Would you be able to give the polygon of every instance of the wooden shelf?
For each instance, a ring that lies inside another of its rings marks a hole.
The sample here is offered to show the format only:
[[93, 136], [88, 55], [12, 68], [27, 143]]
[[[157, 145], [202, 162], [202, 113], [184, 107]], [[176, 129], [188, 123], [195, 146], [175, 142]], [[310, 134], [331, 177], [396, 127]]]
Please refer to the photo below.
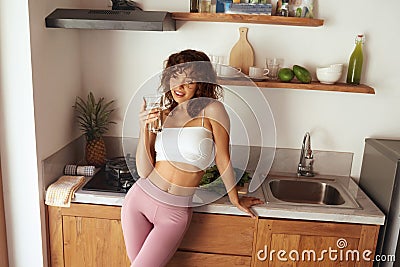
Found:
[[320, 19], [303, 18], [291, 17], [286, 17], [266, 15], [240, 14], [209, 13], [199, 13], [177, 12], [172, 13], [172, 18], [176, 20], [185, 21], [192, 21], [215, 22], [221, 22], [244, 23], [267, 24], [282, 25], [297, 26], [318, 27], [324, 25], [324, 20]]
[[[309, 90], [326, 91], [345, 92], [352, 93], [375, 94], [375, 92], [373, 88], [369, 86], [363, 84], [357, 85], [351, 85], [344, 83], [338, 83], [331, 85], [327, 84], [323, 84], [319, 82], [312, 82], [309, 84], [305, 84], [297, 82], [292, 82], [288, 83], [276, 81], [265, 81], [261, 82], [254, 82], [258, 87], [263, 88], [279, 88], [292, 89]], [[221, 85], [246, 86], [251, 86], [252, 84], [250, 80], [244, 79], [240, 79], [236, 80], [232, 79], [218, 79], [218, 83]]]

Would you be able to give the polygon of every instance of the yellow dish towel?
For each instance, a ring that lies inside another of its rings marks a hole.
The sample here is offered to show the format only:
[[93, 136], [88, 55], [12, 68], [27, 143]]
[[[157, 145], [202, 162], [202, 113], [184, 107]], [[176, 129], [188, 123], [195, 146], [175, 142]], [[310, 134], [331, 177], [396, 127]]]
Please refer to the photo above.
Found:
[[74, 196], [75, 191], [85, 182], [85, 176], [68, 176], [64, 175], [66, 176], [61, 176], [58, 180], [49, 186], [46, 193], [46, 198], [45, 203], [46, 205], [64, 207], [70, 207], [71, 200]]

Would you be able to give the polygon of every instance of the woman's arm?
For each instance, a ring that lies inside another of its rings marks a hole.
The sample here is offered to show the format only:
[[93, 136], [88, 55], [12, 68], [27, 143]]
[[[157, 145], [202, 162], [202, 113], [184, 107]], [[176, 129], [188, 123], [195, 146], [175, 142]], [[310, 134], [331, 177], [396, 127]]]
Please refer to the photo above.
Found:
[[148, 177], [148, 176], [153, 169], [154, 168], [155, 156], [154, 146], [156, 134], [153, 133], [148, 130], [147, 124], [150, 123], [158, 118], [159, 114], [157, 111], [149, 111], [151, 112], [145, 110], [145, 103], [143, 103], [139, 115], [139, 122], [140, 126], [139, 135], [139, 139], [136, 152], [136, 168], [139, 176], [144, 178]]
[[215, 157], [216, 164], [220, 173], [228, 193], [231, 203], [241, 210], [247, 213], [254, 219], [255, 215], [250, 208], [253, 205], [264, 203], [257, 198], [251, 197], [245, 197], [239, 198], [236, 187], [235, 174], [230, 159], [229, 142], [230, 122], [229, 117], [222, 103], [216, 101], [209, 105], [206, 109], [207, 114], [210, 119], [215, 145], [216, 154]]

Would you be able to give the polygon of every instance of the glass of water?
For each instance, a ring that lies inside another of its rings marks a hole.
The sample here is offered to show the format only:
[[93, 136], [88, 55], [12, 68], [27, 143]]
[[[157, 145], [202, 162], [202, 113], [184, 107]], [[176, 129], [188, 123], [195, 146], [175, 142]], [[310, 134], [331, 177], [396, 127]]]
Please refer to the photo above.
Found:
[[156, 111], [160, 112], [158, 118], [154, 121], [148, 124], [148, 130], [154, 133], [159, 133], [162, 129], [162, 119], [164, 106], [163, 103], [163, 95], [147, 95], [143, 97], [143, 98], [145, 102], [145, 109], [149, 111]]

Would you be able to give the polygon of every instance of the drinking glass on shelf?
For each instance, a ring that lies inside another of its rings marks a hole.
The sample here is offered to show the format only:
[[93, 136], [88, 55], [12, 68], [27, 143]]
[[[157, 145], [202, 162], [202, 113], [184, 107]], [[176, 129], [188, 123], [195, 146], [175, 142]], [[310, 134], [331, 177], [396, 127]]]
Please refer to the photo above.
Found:
[[278, 72], [283, 63], [283, 59], [277, 58], [267, 58], [266, 61], [266, 67], [269, 71], [268, 77], [272, 80], [276, 80], [278, 76]]
[[210, 60], [212, 64], [217, 75], [218, 76], [222, 75], [221, 74], [221, 65], [224, 65], [226, 60], [225, 61], [225, 56], [217, 55], [210, 55]]

